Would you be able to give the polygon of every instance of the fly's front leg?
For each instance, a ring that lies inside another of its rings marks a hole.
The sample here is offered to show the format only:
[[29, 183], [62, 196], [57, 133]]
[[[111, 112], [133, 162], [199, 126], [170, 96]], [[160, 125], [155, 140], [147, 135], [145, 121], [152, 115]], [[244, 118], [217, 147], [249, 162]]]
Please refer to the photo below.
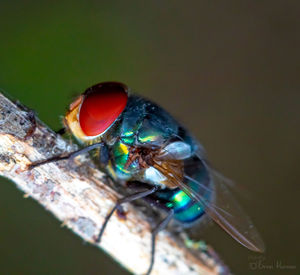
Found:
[[83, 154], [92, 150], [96, 148], [102, 147], [105, 144], [102, 142], [100, 143], [96, 143], [83, 148], [73, 152], [67, 154], [63, 154], [59, 155], [43, 160], [34, 162], [29, 165], [28, 168], [30, 170], [44, 164], [68, 159], [72, 159], [81, 154]]
[[26, 134], [24, 138], [24, 140], [29, 140], [27, 139], [31, 138], [35, 131], [37, 126], [36, 117], [34, 116], [36, 116], [34, 111], [33, 110], [29, 110], [27, 113], [27, 116], [31, 123], [31, 127], [28, 129]]
[[54, 132], [57, 134], [62, 135], [64, 135], [66, 132], [66, 128], [64, 127], [58, 130]]

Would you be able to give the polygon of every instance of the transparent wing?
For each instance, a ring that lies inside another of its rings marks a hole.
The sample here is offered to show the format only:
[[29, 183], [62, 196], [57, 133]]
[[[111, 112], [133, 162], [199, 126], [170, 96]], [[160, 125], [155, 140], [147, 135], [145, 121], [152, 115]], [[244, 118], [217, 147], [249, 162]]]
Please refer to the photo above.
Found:
[[[168, 175], [168, 179], [172, 181], [173, 184], [177, 186], [187, 194], [191, 198], [205, 208], [205, 212], [221, 227], [238, 242], [252, 251], [262, 252], [266, 249], [260, 236], [249, 217], [245, 213], [233, 197], [229, 191], [222, 175], [214, 171], [202, 160], [203, 163], [208, 170], [211, 178], [212, 184], [206, 185], [186, 175], [183, 177], [197, 184], [199, 188], [197, 192], [189, 185], [187, 184], [174, 173]], [[159, 165], [155, 166], [159, 169]], [[201, 194], [206, 194], [205, 197]]]
[[182, 182], [178, 182], [178, 186], [188, 195], [193, 199], [201, 204], [205, 207], [205, 212], [220, 226], [237, 241], [249, 249], [258, 252], [263, 252], [265, 248], [264, 244], [258, 232], [250, 219], [242, 209], [233, 197], [225, 185], [221, 180], [222, 179], [218, 177], [213, 173], [210, 174], [213, 176], [214, 194], [214, 200], [211, 202], [206, 199], [197, 192], [196, 193], [187, 185]]

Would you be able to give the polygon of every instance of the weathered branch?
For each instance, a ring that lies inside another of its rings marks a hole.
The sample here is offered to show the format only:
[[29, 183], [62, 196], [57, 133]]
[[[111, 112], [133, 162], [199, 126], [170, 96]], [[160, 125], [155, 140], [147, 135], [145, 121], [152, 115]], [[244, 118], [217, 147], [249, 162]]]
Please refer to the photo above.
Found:
[[[44, 165], [29, 171], [26, 167], [33, 161], [44, 159], [63, 152], [74, 150], [76, 146], [69, 143], [54, 133], [33, 117], [32, 113], [22, 106], [12, 102], [0, 94], [0, 175], [10, 179], [29, 196], [36, 200], [48, 210], [65, 225], [86, 241], [92, 243], [99, 232], [105, 216], [113, 206], [119, 196], [106, 182], [104, 175], [91, 165], [91, 161], [83, 158], [76, 159], [76, 163], [70, 167], [70, 163], [65, 161]], [[141, 211], [131, 205], [127, 205], [128, 212], [124, 221], [115, 215], [111, 218], [103, 237], [101, 244], [95, 244], [103, 249], [130, 271], [134, 273], [141, 274], [147, 270], [150, 260], [150, 227]], [[184, 247], [183, 243], [178, 236], [174, 236], [166, 230], [158, 234], [155, 262], [153, 274], [219, 274], [223, 268], [222, 264], [214, 253], [191, 251]]]

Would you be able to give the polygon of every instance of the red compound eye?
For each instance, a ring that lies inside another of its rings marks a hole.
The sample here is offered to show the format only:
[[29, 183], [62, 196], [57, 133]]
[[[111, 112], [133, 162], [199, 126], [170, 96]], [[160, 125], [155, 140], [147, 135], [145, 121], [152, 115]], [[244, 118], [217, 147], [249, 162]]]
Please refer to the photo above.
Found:
[[108, 82], [98, 84], [90, 88], [86, 91], [84, 95], [84, 99], [80, 109], [79, 120], [80, 126], [84, 133], [88, 136], [94, 136], [98, 135], [102, 133], [113, 124], [113, 123], [122, 112], [126, 106], [128, 97], [126, 90], [128, 89], [122, 83]]

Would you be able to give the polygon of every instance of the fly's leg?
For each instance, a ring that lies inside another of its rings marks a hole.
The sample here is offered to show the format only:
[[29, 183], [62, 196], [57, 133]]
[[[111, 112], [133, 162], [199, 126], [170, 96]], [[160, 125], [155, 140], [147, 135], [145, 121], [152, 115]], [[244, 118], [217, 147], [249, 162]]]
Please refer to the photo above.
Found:
[[37, 125], [36, 119], [35, 116], [35, 112], [33, 110], [29, 110], [27, 114], [28, 118], [30, 121], [32, 125], [30, 129], [27, 132], [24, 138], [24, 140], [28, 140], [34, 133], [36, 129]]
[[56, 134], [63, 135], [66, 133], [66, 128], [62, 128], [56, 131], [55, 132]]
[[201, 251], [207, 251], [207, 245], [203, 240], [197, 241], [196, 241], [190, 238], [186, 232], [181, 232], [180, 235], [181, 237], [184, 241], [186, 247], [190, 249]]
[[151, 243], [151, 260], [150, 265], [146, 274], [147, 275], [149, 275], [151, 272], [154, 264], [155, 250], [156, 238], [157, 234], [165, 228], [167, 228], [166, 227], [173, 217], [174, 215], [174, 210], [172, 209], [170, 209], [167, 216], [152, 230]]
[[101, 242], [101, 239], [106, 227], [108, 222], [113, 214], [117, 209], [121, 210], [121, 205], [125, 203], [131, 202], [135, 200], [143, 198], [151, 194], [152, 194], [158, 190], [158, 187], [156, 186], [151, 187], [153, 188], [143, 191], [141, 191], [125, 197], [117, 201], [116, 205], [113, 208], [107, 215], [100, 231], [97, 238], [96, 237], [95, 242]]
[[96, 143], [83, 148], [73, 152], [66, 154], [59, 155], [43, 160], [34, 162], [29, 165], [28, 168], [30, 170], [39, 166], [42, 165], [53, 162], [59, 161], [61, 160], [72, 159], [81, 154], [83, 154], [92, 150], [96, 148], [102, 147], [105, 144], [101, 142], [102, 143]]

